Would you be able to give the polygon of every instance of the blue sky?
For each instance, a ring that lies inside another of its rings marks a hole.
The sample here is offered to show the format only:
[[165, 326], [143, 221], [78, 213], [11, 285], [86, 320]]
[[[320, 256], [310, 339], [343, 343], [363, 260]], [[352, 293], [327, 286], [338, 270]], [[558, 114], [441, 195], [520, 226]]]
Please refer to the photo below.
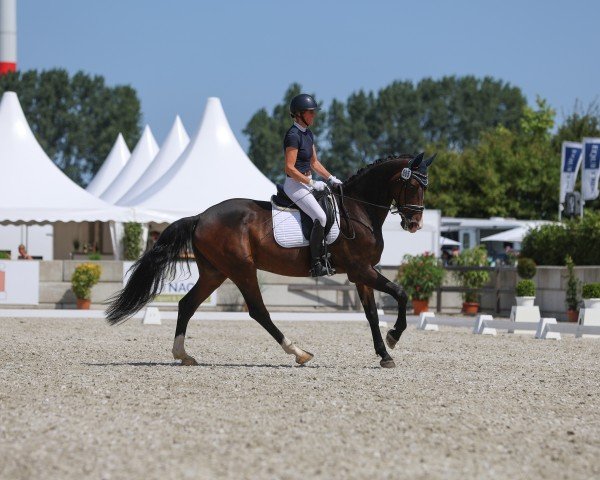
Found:
[[219, 96], [234, 132], [245, 149], [248, 141], [241, 132], [251, 116], [260, 106], [270, 110], [279, 102], [288, 86], [296, 80], [328, 106], [333, 98], [344, 100], [357, 89], [377, 90], [396, 80], [419, 80], [425, 77], [438, 78], [445, 75], [489, 75], [520, 87], [532, 105], [537, 94], [547, 99], [556, 110], [559, 123], [571, 110], [577, 98], [585, 105], [600, 97], [600, 64], [597, 55], [600, 38], [600, 2], [579, 0], [427, 1], [285, 1], [139, 0], [18, 0], [18, 69], [66, 68], [71, 74], [79, 70], [104, 76], [109, 84], [129, 84], [137, 90], [142, 104], [144, 122], [150, 125], [160, 145], [178, 113], [190, 135], [195, 134], [207, 97]]

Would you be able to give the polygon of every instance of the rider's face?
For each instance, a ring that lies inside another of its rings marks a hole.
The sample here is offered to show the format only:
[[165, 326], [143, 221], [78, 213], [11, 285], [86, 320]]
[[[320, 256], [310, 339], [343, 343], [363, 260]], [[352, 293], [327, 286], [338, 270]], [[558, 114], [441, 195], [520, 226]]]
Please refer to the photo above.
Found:
[[315, 116], [316, 116], [316, 111], [314, 110], [307, 110], [303, 112], [302, 113], [301, 117], [299, 114], [299, 117], [302, 121], [302, 117], [306, 123], [306, 126], [310, 126], [313, 124]]

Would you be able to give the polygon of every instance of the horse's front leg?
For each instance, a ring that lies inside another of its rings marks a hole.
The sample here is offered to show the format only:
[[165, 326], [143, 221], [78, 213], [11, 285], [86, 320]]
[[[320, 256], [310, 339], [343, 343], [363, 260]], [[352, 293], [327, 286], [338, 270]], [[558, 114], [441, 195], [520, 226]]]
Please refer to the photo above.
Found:
[[385, 368], [392, 368], [396, 366], [393, 359], [387, 352], [379, 327], [379, 321], [373, 289], [363, 284], [356, 284], [357, 291], [369, 323], [373, 339], [375, 351], [381, 358], [380, 365]]
[[394, 328], [389, 330], [386, 337], [386, 341], [388, 346], [393, 349], [399, 340], [401, 335], [406, 328], [406, 306], [408, 301], [408, 297], [405, 291], [398, 285], [385, 277], [371, 266], [370, 266], [361, 271], [359, 270], [348, 274], [349, 279], [358, 285], [360, 283], [379, 291], [389, 294], [398, 302], [398, 315]]

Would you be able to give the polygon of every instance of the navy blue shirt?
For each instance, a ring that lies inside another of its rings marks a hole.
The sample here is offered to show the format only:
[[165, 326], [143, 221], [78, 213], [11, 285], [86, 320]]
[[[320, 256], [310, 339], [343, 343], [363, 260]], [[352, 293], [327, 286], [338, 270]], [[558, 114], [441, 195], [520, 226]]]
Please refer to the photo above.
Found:
[[307, 127], [304, 132], [294, 124], [287, 132], [284, 138], [284, 152], [289, 147], [298, 149], [297, 158], [295, 164], [295, 168], [301, 172], [305, 173], [310, 170], [310, 162], [313, 155], [313, 151], [314, 139], [313, 134]]

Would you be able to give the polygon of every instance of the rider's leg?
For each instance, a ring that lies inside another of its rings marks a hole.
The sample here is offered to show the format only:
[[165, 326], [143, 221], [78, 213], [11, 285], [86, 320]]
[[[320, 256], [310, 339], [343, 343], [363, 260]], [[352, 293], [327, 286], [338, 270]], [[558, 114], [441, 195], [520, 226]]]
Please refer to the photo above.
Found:
[[327, 268], [323, 265], [322, 258], [325, 252], [323, 243], [324, 239], [324, 229], [319, 220], [315, 220], [313, 226], [311, 233], [310, 240], [311, 264], [311, 276], [314, 277], [323, 276], [328, 274]]
[[328, 274], [327, 269], [323, 266], [322, 259], [324, 253], [324, 229], [326, 222], [326, 215], [321, 207], [310, 191], [309, 187], [288, 177], [284, 184], [284, 190], [290, 199], [311, 218], [314, 222], [310, 237], [311, 263], [311, 276], [320, 276]]

